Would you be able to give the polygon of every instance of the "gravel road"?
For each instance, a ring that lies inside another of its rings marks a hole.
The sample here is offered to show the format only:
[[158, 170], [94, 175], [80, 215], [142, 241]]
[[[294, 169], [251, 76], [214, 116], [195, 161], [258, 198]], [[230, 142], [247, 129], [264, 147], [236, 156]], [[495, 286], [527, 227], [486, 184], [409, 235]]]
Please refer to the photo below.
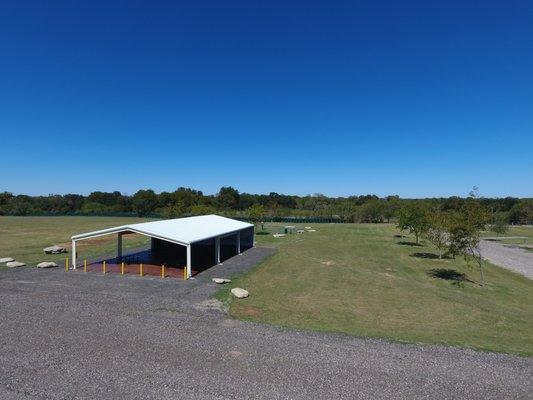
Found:
[[94, 273], [26, 268], [0, 271], [0, 399], [352, 399], [531, 399], [533, 395], [533, 359], [438, 346], [392, 344], [385, 341], [267, 326], [230, 320], [209, 298], [217, 288], [209, 278], [245, 270], [273, 252], [268, 249], [253, 249], [187, 281]]
[[533, 278], [533, 253], [520, 248], [516, 245], [506, 245], [498, 241], [482, 239], [480, 242], [483, 258], [494, 264], [511, 270], [521, 274], [532, 280]]

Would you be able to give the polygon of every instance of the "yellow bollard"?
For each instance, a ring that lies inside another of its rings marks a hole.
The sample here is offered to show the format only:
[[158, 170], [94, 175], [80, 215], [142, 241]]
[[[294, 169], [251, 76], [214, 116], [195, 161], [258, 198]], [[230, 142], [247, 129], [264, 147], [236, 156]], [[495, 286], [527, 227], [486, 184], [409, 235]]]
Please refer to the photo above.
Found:
[[124, 262], [122, 262], [121, 269], [121, 274], [124, 275], [124, 270], [125, 266], [124, 268]]
[[142, 263], [140, 265], [140, 269], [139, 274], [141, 278], [143, 276]]
[[66, 258], [65, 267], [66, 271], [67, 271], [69, 270], [68, 259], [69, 261], [68, 257]]
[[162, 267], [162, 271], [161, 273], [162, 275], [162, 279], [166, 278], [165, 277], [165, 267], [163, 263]]
[[103, 261], [103, 273], [106, 274], [106, 261]]
[[184, 267], [184, 272], [183, 279], [186, 280], [187, 280], [187, 266]]
[[85, 258], [84, 261], [84, 272], [87, 272], [87, 263]]

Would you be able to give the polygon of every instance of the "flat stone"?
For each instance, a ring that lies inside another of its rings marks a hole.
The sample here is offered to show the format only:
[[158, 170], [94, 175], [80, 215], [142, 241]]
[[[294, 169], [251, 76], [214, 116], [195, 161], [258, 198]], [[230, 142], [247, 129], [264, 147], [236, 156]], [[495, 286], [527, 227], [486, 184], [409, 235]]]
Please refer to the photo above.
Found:
[[65, 253], [66, 251], [67, 250], [63, 247], [57, 246], [51, 246], [43, 249], [44, 253], [49, 254], [56, 254]]
[[220, 278], [213, 278], [212, 281], [217, 284], [220, 284], [231, 283], [231, 281], [230, 279]]
[[13, 268], [25, 266], [25, 263], [20, 262], [16, 261], [11, 261], [13, 262], [9, 262], [5, 265], [9, 268]]
[[49, 268], [58, 267], [58, 264], [54, 262], [42, 262], [38, 264], [37, 263], [37, 268]]
[[14, 259], [10, 257], [3, 257], [5, 258], [0, 258], [0, 263], [5, 263], [14, 261]]
[[234, 288], [230, 290], [232, 291], [231, 292], [235, 297], [240, 298], [245, 298], [249, 296], [249, 292], [241, 288]]

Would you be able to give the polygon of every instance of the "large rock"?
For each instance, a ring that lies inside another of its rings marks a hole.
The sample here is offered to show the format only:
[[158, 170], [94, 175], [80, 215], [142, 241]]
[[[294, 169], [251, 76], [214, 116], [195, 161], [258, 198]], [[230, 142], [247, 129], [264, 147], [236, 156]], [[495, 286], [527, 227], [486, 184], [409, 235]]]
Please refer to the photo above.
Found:
[[220, 278], [213, 278], [212, 281], [217, 284], [220, 284], [231, 283], [231, 281], [230, 279]]
[[5, 258], [0, 258], [0, 263], [5, 263], [14, 261], [14, 259], [10, 257], [3, 257]]
[[25, 266], [25, 264], [21, 262], [15, 261], [11, 261], [13, 262], [9, 262], [5, 265], [9, 268], [13, 268]]
[[245, 298], [249, 296], [249, 292], [241, 288], [233, 288], [231, 291], [231, 292], [235, 297], [240, 298]]
[[66, 251], [67, 250], [63, 247], [57, 246], [51, 246], [43, 249], [44, 253], [49, 254], [56, 254], [65, 253]]
[[37, 268], [49, 268], [58, 267], [58, 264], [54, 262], [42, 262], [38, 264], [37, 263]]

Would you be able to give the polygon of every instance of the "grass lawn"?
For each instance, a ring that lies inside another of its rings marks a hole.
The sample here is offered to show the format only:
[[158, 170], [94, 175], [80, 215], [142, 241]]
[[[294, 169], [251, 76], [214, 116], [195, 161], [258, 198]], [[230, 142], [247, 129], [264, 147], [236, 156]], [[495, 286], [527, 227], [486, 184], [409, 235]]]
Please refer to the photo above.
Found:
[[[482, 236], [487, 237], [496, 237], [500, 238], [501, 242], [507, 244], [533, 244], [533, 228], [528, 226], [510, 226], [508, 231], [502, 235], [498, 235], [495, 233], [490, 231], [484, 232]], [[526, 239], [506, 239], [506, 237], [521, 237]]]
[[[441, 261], [435, 258], [436, 250], [424, 241], [421, 247], [412, 246], [414, 239], [401, 237], [393, 225], [379, 224], [314, 224], [315, 232], [288, 235], [283, 238], [274, 238], [270, 235], [257, 235], [258, 245], [278, 247], [279, 252], [245, 275], [234, 278], [234, 282], [217, 293], [217, 298], [230, 304], [230, 314], [236, 318], [284, 326], [343, 333], [351, 335], [379, 337], [404, 342], [418, 342], [442, 344], [533, 356], [533, 281], [501, 268], [486, 263], [486, 288], [479, 287], [479, 271], [467, 267], [462, 259]], [[250, 298], [234, 301], [229, 294], [230, 287], [242, 287], [250, 291]], [[273, 233], [279, 231], [279, 226], [269, 226], [268, 230]]]
[[[132, 223], [147, 222], [151, 219], [111, 217], [14, 217], [0, 216], [0, 257], [11, 257], [30, 266], [35, 265], [43, 261], [53, 261], [64, 265], [66, 257], [71, 257], [70, 251], [71, 243], [70, 239], [73, 235], [112, 227]], [[117, 239], [115, 234], [94, 239], [79, 241], [77, 245], [77, 252], [80, 259], [101, 255], [116, 253]], [[123, 251], [149, 243], [149, 239], [143, 236], [131, 234], [123, 237]], [[54, 245], [59, 245], [67, 248], [70, 253], [55, 255], [45, 255], [42, 249]]]

